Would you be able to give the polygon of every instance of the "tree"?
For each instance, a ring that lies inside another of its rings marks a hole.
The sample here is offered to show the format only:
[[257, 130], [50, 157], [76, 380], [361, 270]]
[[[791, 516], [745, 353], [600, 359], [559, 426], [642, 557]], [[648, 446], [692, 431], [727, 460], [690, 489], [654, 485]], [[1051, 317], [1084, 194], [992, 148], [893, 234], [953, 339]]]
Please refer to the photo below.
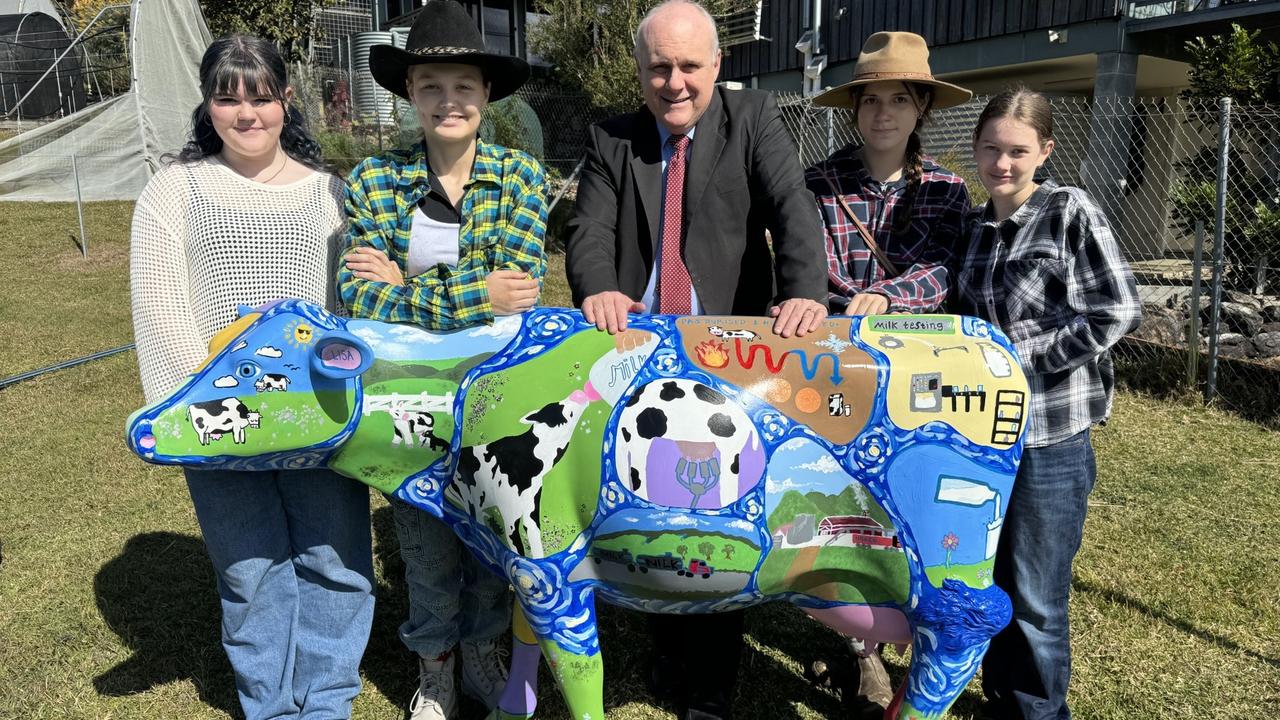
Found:
[[688, 553], [688, 546], [681, 543], [676, 549], [676, 553], [683, 559], [685, 559]]
[[1276, 83], [1280, 75], [1280, 51], [1274, 42], [1259, 42], [1260, 30], [1249, 31], [1233, 23], [1229, 34], [1208, 37], [1198, 37], [1186, 42], [1185, 46], [1191, 57], [1188, 75], [1191, 86], [1182, 92], [1182, 96], [1214, 102], [1223, 97], [1231, 97], [1233, 102], [1246, 105], [1280, 102], [1280, 86]]
[[322, 36], [316, 22], [318, 10], [336, 5], [339, 0], [200, 0], [211, 33], [215, 38], [234, 32], [241, 32], [260, 36], [275, 43], [288, 62], [304, 60], [309, 42]]
[[[550, 16], [528, 28], [528, 37], [531, 49], [555, 65], [557, 77], [564, 86], [584, 91], [596, 106], [616, 112], [632, 110], [642, 102], [633, 55], [633, 34], [640, 18], [660, 0], [619, 0], [604, 3], [593, 0], [540, 0], [537, 10]], [[704, 4], [712, 14], [717, 16], [754, 6], [753, 0], [706, 0]]]
[[[1228, 265], [1226, 282], [1242, 289], [1266, 290], [1267, 282], [1262, 271], [1280, 252], [1280, 214], [1275, 201], [1280, 185], [1276, 170], [1280, 162], [1273, 148], [1275, 113], [1252, 111], [1248, 108], [1280, 102], [1280, 46], [1259, 40], [1260, 31], [1248, 31], [1233, 23], [1228, 34], [1194, 38], [1184, 45], [1190, 56], [1189, 78], [1191, 85], [1181, 96], [1191, 101], [1190, 114], [1203, 128], [1217, 128], [1219, 98], [1232, 98], [1232, 140], [1228, 153], [1230, 191], [1225, 201], [1224, 252]], [[1192, 233], [1197, 222], [1203, 222], [1211, 233], [1215, 216], [1218, 155], [1217, 146], [1209, 144], [1178, 164], [1181, 175], [1171, 189], [1174, 224], [1184, 233]], [[1265, 161], [1259, 165], [1245, 160], [1250, 152], [1265, 156]]]
[[[316, 19], [319, 10], [336, 5], [340, 0], [199, 0], [211, 34], [216, 38], [236, 31], [260, 36], [275, 42], [288, 62], [305, 60], [308, 43], [320, 37]], [[72, 20], [81, 30], [104, 6], [124, 3], [128, 0], [54, 0]]]
[[710, 542], [703, 542], [698, 545], [698, 549], [704, 559], [710, 561], [713, 557], [716, 549], [714, 544]]
[[735, 550], [734, 546], [726, 543], [722, 549], [726, 560], [731, 560]]

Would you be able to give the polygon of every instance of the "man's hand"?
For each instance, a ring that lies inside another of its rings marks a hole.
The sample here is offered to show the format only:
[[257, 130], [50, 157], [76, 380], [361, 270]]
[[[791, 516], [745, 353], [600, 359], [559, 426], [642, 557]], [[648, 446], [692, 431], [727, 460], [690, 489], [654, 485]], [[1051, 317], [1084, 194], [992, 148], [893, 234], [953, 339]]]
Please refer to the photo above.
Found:
[[788, 338], [792, 336], [801, 337], [817, 329], [818, 325], [827, 317], [827, 308], [822, 304], [814, 300], [802, 298], [791, 298], [770, 309], [770, 316], [776, 319], [773, 328], [774, 333], [784, 338]]
[[535, 305], [539, 291], [539, 281], [530, 278], [527, 272], [510, 270], [495, 270], [486, 277], [486, 285], [494, 317], [518, 314], [527, 311]]
[[378, 249], [370, 247], [357, 247], [347, 253], [344, 259], [347, 268], [358, 278], [371, 281], [382, 282], [394, 285], [405, 285], [404, 277], [398, 264], [390, 260], [386, 253]]
[[618, 291], [606, 291], [584, 298], [581, 308], [587, 321], [595, 324], [598, 329], [613, 335], [627, 329], [627, 312], [643, 312], [645, 308], [642, 303], [635, 301]]
[[854, 296], [844, 311], [844, 315], [874, 315], [887, 313], [889, 307], [889, 301], [886, 296], [876, 293], [859, 293]]

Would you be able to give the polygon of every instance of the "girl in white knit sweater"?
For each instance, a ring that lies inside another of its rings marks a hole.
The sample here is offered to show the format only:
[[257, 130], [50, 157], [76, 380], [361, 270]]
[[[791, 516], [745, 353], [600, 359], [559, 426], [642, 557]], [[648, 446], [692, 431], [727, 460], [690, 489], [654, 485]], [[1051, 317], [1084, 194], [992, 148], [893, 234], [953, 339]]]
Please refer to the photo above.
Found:
[[[341, 180], [324, 171], [317, 143], [307, 134], [301, 114], [294, 108], [284, 62], [275, 47], [260, 38], [235, 35], [213, 42], [202, 59], [200, 77], [203, 100], [193, 113], [193, 137], [171, 163], [152, 178], [137, 202], [132, 228], [131, 289], [136, 342], [143, 387], [148, 403], [164, 397], [203, 361], [210, 338], [237, 317], [238, 304], [258, 305], [279, 298], [297, 297], [334, 307], [333, 266], [344, 227]], [[241, 706], [248, 718], [348, 717], [361, 684], [357, 668], [368, 638], [374, 605], [367, 487], [326, 470], [250, 472], [186, 470], [186, 480], [217, 580], [222, 609], [222, 641], [234, 672]]]

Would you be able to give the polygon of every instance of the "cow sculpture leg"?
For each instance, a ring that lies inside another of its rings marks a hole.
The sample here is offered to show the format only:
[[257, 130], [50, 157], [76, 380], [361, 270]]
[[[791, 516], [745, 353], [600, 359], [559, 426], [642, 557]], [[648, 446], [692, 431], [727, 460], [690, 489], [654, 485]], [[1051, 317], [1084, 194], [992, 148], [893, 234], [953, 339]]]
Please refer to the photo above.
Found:
[[[594, 595], [589, 589], [576, 598], [579, 612], [571, 617], [563, 614], [555, 617], [539, 616], [535, 608], [524, 605], [523, 611], [532, 620], [529, 624], [552, 673], [560, 688], [571, 717], [575, 720], [603, 720], [605, 716], [603, 706], [603, 658], [598, 648]], [[536, 694], [536, 655], [525, 652], [513, 657], [512, 673], [508, 681], [509, 693], [514, 683], [524, 686], [529, 694]], [[497, 720], [530, 718], [533, 707], [530, 701], [526, 706], [530, 715], [495, 713]], [[554, 634], [562, 634], [569, 639], [565, 646], [555, 638]], [[517, 628], [515, 641], [520, 642], [523, 631]], [[506, 704], [507, 695], [499, 708], [514, 707]], [[522, 589], [517, 581], [517, 596], [521, 595]], [[521, 597], [522, 605], [527, 600]]]
[[904, 691], [900, 691], [886, 718], [901, 720], [939, 720], [975, 674], [992, 637], [1010, 621], [1011, 609], [1007, 594], [995, 585], [978, 591], [948, 578], [939, 589], [926, 588], [926, 593], [912, 615], [912, 659]]
[[487, 720], [526, 720], [533, 717], [536, 706], [538, 663], [542, 655], [537, 640], [522, 610], [517, 604], [512, 615], [512, 658], [508, 680], [498, 706]]

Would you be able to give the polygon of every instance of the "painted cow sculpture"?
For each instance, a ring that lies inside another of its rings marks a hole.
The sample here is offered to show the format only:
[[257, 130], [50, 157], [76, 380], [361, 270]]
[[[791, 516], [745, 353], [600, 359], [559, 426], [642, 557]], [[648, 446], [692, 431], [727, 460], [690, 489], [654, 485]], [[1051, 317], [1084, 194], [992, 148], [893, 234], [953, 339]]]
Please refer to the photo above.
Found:
[[1021, 451], [1027, 387], [1008, 339], [982, 320], [952, 316], [882, 316], [830, 319], [806, 338], [779, 339], [766, 319], [645, 316], [617, 337], [596, 331], [575, 311], [543, 309], [468, 330], [436, 334], [411, 326], [339, 318], [302, 301], [288, 300], [249, 310], [211, 342], [211, 357], [172, 395], [133, 414], [126, 429], [129, 446], [148, 462], [242, 469], [330, 467], [446, 520], [478, 558], [512, 583], [523, 612], [516, 615], [512, 676], [495, 717], [531, 717], [538, 652], [546, 657], [576, 719], [602, 718], [602, 668], [594, 599], [652, 612], [708, 613], [785, 598], [840, 632], [889, 643], [913, 643], [912, 666], [889, 717], [939, 718], [975, 672], [990, 639], [1010, 619], [1008, 597], [991, 583], [995, 549]]

